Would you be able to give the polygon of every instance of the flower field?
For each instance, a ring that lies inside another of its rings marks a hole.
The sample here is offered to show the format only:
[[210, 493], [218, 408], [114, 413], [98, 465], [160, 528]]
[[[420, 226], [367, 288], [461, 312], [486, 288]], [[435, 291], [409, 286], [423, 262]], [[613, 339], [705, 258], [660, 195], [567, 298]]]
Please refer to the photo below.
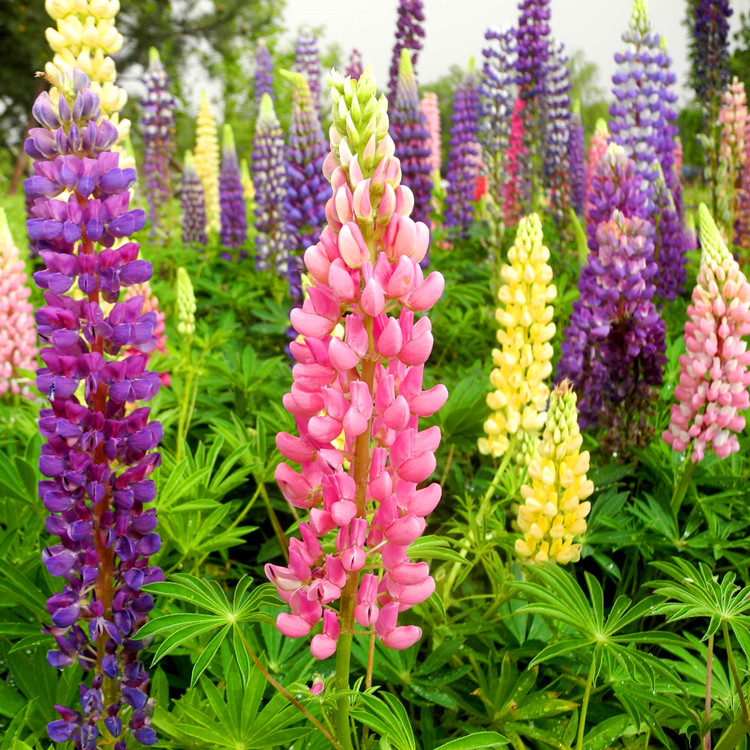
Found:
[[22, 87], [0, 77], [0, 634], [0, 750], [133, 750], [145, 746], [183, 750], [536, 750], [745, 749], [750, 743], [749, 429], [750, 389], [750, 130], [745, 83], [750, 57], [750, 15], [742, 14], [733, 47], [729, 0], [687, 0], [683, 9], [690, 40], [690, 80], [679, 81], [670, 49], [643, 0], [636, 0], [613, 57], [616, 71], [600, 102], [585, 88], [580, 59], [551, 33], [561, 0], [519, 0], [513, 26], [479, 30], [475, 59], [430, 85], [421, 76], [432, 2], [398, 0], [388, 77], [380, 82], [358, 49], [321, 49], [321, 29], [306, 27], [284, 47], [282, 2], [186, 2], [183, 9], [130, 0], [33, 0], [0, 23], [32, 52], [11, 64], [32, 69]]

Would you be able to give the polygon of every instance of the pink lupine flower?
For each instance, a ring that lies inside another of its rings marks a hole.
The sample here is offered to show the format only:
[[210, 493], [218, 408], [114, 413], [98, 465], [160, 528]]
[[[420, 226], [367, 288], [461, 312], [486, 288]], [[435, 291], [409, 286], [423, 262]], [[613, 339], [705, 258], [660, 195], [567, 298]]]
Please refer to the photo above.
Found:
[[750, 333], [750, 285], [726, 245], [707, 208], [702, 203], [699, 209], [699, 226], [703, 251], [700, 269], [685, 327], [686, 354], [680, 357], [680, 382], [674, 391], [679, 403], [672, 406], [670, 427], [662, 436], [677, 452], [692, 447], [691, 460], [696, 463], [703, 459], [706, 448], [710, 449], [721, 459], [739, 450], [737, 435], [745, 426], [745, 420], [740, 413], [750, 407], [748, 388], [750, 384], [750, 355], [743, 337]]
[[437, 94], [430, 92], [425, 92], [422, 97], [420, 104], [421, 110], [425, 117], [428, 130], [430, 134], [431, 160], [431, 166], [432, 172], [440, 172], [442, 159], [441, 148], [441, 128], [439, 107]]
[[327, 223], [317, 243], [305, 251], [305, 263], [312, 282], [303, 306], [291, 312], [291, 321], [300, 337], [289, 346], [294, 359], [293, 382], [283, 404], [296, 421], [299, 437], [281, 432], [276, 446], [289, 462], [300, 465], [299, 471], [284, 461], [274, 474], [283, 495], [292, 506], [309, 511], [309, 518], [299, 524], [301, 539], [290, 539], [288, 566], [268, 564], [265, 572], [291, 610], [278, 615], [277, 628], [289, 637], [306, 637], [322, 618], [322, 631], [313, 636], [309, 650], [318, 659], [326, 659], [343, 647], [348, 659], [355, 623], [377, 635], [388, 648], [408, 648], [421, 637], [420, 627], [397, 625], [398, 614], [427, 599], [436, 588], [426, 563], [411, 561], [408, 548], [425, 531], [425, 517], [438, 504], [442, 490], [437, 482], [418, 489], [435, 471], [440, 428], [419, 429], [419, 418], [433, 415], [445, 402], [448, 392], [442, 384], [423, 391], [424, 366], [433, 345], [430, 320], [414, 314], [429, 310], [441, 296], [445, 281], [437, 271], [425, 276], [419, 264], [429, 249], [429, 229], [409, 217], [415, 202], [409, 188], [401, 184], [401, 170], [387, 127], [386, 100], [376, 98], [372, 75], [368, 70], [355, 82], [333, 74], [331, 148], [323, 168], [334, 191], [326, 207]]
[[0, 207], [0, 398], [8, 393], [18, 394], [31, 399], [30, 384], [21, 376], [20, 370], [35, 371], [37, 358], [36, 331], [33, 316], [33, 308], [28, 299], [31, 291], [28, 285], [25, 265], [12, 239], [4, 211]]
[[506, 224], [513, 225], [517, 224], [521, 217], [525, 173], [524, 163], [528, 158], [528, 151], [524, 144], [524, 113], [525, 103], [517, 97], [511, 119], [509, 147], [505, 157], [506, 169], [506, 179], [503, 189], [503, 214]]
[[607, 125], [605, 120], [599, 119], [596, 124], [595, 133], [591, 136], [587, 161], [586, 190], [586, 217], [588, 218], [592, 205], [589, 196], [592, 190], [592, 183], [598, 167], [603, 157], [607, 150], [610, 136]]

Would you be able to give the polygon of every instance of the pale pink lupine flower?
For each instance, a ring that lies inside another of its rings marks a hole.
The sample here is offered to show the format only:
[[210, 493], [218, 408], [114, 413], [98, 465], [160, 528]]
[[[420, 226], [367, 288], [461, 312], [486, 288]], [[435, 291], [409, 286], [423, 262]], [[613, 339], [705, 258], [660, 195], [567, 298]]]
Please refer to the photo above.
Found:
[[28, 299], [31, 293], [24, 263], [12, 239], [4, 210], [0, 207], [0, 398], [7, 393], [18, 394], [31, 399], [30, 381], [20, 374], [20, 370], [35, 371], [37, 364], [36, 329], [33, 316], [33, 307]]
[[589, 148], [587, 163], [586, 188], [586, 216], [588, 217], [590, 211], [591, 205], [589, 198], [593, 178], [596, 172], [598, 166], [607, 150], [610, 134], [605, 120], [599, 119], [596, 125], [595, 131], [591, 138]]
[[442, 159], [441, 150], [441, 128], [439, 107], [437, 94], [430, 92], [425, 92], [422, 97], [420, 104], [422, 113], [425, 115], [427, 127], [430, 134], [431, 160], [431, 168], [432, 172], [440, 172]]
[[748, 388], [750, 384], [750, 355], [743, 337], [750, 333], [750, 285], [726, 245], [706, 206], [699, 206], [699, 221], [702, 252], [701, 266], [685, 326], [685, 342], [687, 353], [680, 357], [680, 381], [674, 392], [679, 403], [672, 406], [670, 425], [663, 435], [664, 440], [678, 452], [692, 447], [691, 459], [695, 462], [702, 460], [707, 447], [721, 459], [739, 450], [737, 435], [745, 426], [745, 420], [740, 413], [750, 407]]

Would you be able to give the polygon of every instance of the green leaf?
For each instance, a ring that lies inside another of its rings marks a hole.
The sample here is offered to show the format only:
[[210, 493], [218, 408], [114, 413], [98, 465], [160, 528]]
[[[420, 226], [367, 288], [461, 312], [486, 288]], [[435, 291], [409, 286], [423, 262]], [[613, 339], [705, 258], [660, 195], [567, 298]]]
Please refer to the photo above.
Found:
[[203, 673], [208, 666], [226, 637], [233, 623], [228, 623], [217, 633], [202, 651], [194, 665], [191, 677], [191, 687], [195, 685], [198, 679]]
[[626, 714], [620, 714], [602, 721], [599, 725], [588, 732], [584, 738], [584, 750], [603, 750], [613, 745], [620, 739], [627, 728], [630, 724], [630, 717]]
[[503, 746], [509, 743], [508, 739], [499, 733], [492, 731], [483, 731], [452, 740], [437, 747], [436, 750], [478, 750], [478, 748], [490, 748]]

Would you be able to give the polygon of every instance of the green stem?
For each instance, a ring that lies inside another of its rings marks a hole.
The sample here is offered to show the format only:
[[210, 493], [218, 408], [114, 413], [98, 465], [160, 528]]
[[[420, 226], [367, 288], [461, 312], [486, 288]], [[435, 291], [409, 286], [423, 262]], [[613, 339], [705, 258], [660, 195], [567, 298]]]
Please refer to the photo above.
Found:
[[594, 672], [596, 660], [596, 651], [594, 651], [590, 668], [588, 674], [581, 710], [579, 722], [577, 742], [577, 750], [583, 750], [583, 746], [586, 720], [591, 692], [594, 679]]
[[719, 741], [714, 750], [735, 750], [738, 746], [743, 738], [750, 732], [750, 726], [746, 724], [742, 716], [738, 716], [728, 730]]
[[186, 342], [185, 356], [184, 360], [187, 370], [178, 419], [178, 424], [176, 454], [176, 459], [179, 463], [183, 456], [183, 445], [187, 428], [186, 421], [190, 402], [193, 376], [191, 344], [190, 337]]
[[690, 486], [697, 462], [693, 462], [691, 458], [692, 454], [692, 445], [685, 458], [681, 471], [681, 475], [679, 481], [675, 486], [673, 496], [671, 502], [671, 507], [676, 517], [677, 516], [688, 488]]
[[745, 698], [742, 683], [737, 668], [733, 652], [728, 626], [725, 619], [722, 623], [722, 628], [724, 636], [727, 653], [727, 657], [733, 677], [738, 693], [741, 707], [742, 717], [745, 724], [750, 725], [750, 719], [748, 713], [748, 709]]
[[[712, 673], [713, 663], [714, 641], [715, 636], [713, 633], [709, 638], [708, 644], [707, 657], [706, 691], [705, 698], [705, 715], [706, 723], [710, 722], [710, 717], [712, 690]], [[711, 750], [711, 732], [709, 729], [704, 737], [703, 746], [704, 750]]]

